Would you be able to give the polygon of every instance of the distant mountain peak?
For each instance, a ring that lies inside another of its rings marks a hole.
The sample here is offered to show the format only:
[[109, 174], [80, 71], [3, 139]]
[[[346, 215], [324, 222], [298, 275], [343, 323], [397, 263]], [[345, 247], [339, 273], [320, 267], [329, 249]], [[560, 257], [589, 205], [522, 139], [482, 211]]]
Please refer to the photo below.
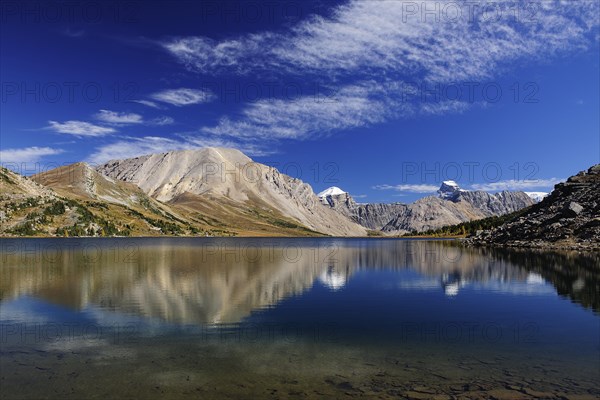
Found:
[[455, 181], [451, 180], [443, 181], [438, 192], [440, 198], [445, 199], [455, 199], [460, 192], [463, 191]]
[[340, 195], [348, 193], [344, 191], [338, 187], [334, 186], [332, 186], [319, 193], [318, 193], [317, 197], [322, 198], [329, 196]]
[[537, 202], [541, 202], [544, 198], [548, 196], [550, 194], [547, 192], [525, 192], [525, 194], [526, 194], [535, 201]]

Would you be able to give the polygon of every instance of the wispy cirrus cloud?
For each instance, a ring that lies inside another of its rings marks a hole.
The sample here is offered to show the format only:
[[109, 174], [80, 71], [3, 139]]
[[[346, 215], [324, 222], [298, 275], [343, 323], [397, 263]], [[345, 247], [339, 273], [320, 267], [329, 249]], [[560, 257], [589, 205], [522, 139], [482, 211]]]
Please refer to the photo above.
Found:
[[171, 125], [175, 122], [173, 118], [168, 116], [159, 116], [148, 121], [149, 126], [150, 125], [161, 126]]
[[395, 185], [383, 184], [379, 185], [373, 186], [373, 189], [380, 190], [391, 190], [399, 192], [420, 193], [435, 193], [439, 188], [439, 184], [438, 186], [434, 185], [422, 184], [403, 184]]
[[553, 178], [529, 180], [504, 180], [496, 182], [474, 184], [470, 186], [474, 190], [492, 191], [513, 190], [518, 191], [532, 189], [544, 189], [551, 188], [555, 185], [566, 180], [563, 178]]
[[141, 99], [137, 100], [131, 100], [131, 102], [132, 102], [140, 104], [153, 108], [157, 109], [161, 109], [162, 108], [160, 105], [153, 101]]
[[134, 113], [118, 112], [107, 110], [101, 110], [93, 116], [97, 119], [108, 124], [120, 126], [118, 125], [144, 124], [154, 126], [162, 126], [171, 125], [175, 122], [172, 117], [163, 115], [145, 121], [142, 115]]
[[[526, 56], [537, 57], [558, 51], [586, 46], [585, 33], [593, 33], [599, 22], [600, 5], [592, 1], [570, 2], [540, 2], [532, 5], [526, 0], [494, 1], [494, 17], [483, 7], [475, 8], [461, 7], [459, 17], [449, 18], [438, 12], [438, 17], [423, 18], [420, 8], [415, 15], [407, 10], [416, 2], [397, 0], [384, 0], [376, 2], [351, 1], [334, 9], [330, 17], [314, 16], [284, 32], [262, 32], [216, 41], [206, 37], [179, 37], [164, 42], [162, 46], [188, 68], [202, 73], [227, 72], [248, 73], [263, 69], [290, 73], [343, 74], [377, 76], [383, 71], [423, 76], [426, 81], [453, 81], [491, 75], [501, 63]], [[462, 6], [454, 0], [440, 0], [433, 5], [440, 10], [448, 6]], [[521, 7], [521, 14], [515, 19], [515, 9]]]
[[107, 123], [116, 124], [139, 124], [144, 122], [143, 118], [140, 114], [132, 113], [118, 112], [102, 109], [93, 116], [100, 121]]
[[55, 132], [68, 134], [80, 137], [93, 137], [104, 136], [116, 132], [116, 129], [97, 125], [87, 122], [75, 120], [71, 120], [63, 122], [53, 121], [48, 121], [49, 125], [47, 128], [55, 131]]
[[[416, 15], [407, 13], [408, 7], [424, 7], [425, 3], [394, 0], [377, 2], [351, 1], [334, 9], [328, 17], [314, 16], [286, 30], [247, 34], [218, 41], [205, 37], [177, 37], [162, 42], [163, 48], [188, 69], [203, 74], [220, 74], [259, 75], [266, 72], [283, 80], [290, 76], [333, 82], [337, 85], [337, 103], [321, 103], [306, 96], [269, 102], [260, 100], [245, 107], [239, 116], [225, 116], [214, 126], [205, 127], [204, 132], [239, 137], [250, 136], [277, 139], [289, 138], [304, 139], [328, 132], [370, 125], [392, 119], [423, 114], [434, 115], [463, 112], [477, 102], [461, 99], [443, 99], [439, 102], [416, 100], [406, 102], [400, 86], [408, 82], [419, 87], [495, 79], [517, 62], [534, 62], [588, 48], [598, 30], [600, 3], [591, 1], [573, 2], [530, 2], [523, 0], [493, 2], [501, 17], [490, 18], [489, 12], [472, 12], [468, 5], [450, 0], [434, 2], [440, 11], [447, 5], [463, 7], [458, 18], [423, 17], [418, 9]], [[515, 18], [515, 7], [527, 8]]]
[[172, 89], [160, 91], [149, 96], [154, 100], [170, 104], [176, 106], [184, 106], [205, 103], [212, 101], [215, 98], [211, 91], [198, 89], [184, 88], [177, 89]]
[[[202, 132], [215, 135], [228, 136], [248, 139], [253, 138], [267, 139], [271, 138], [300, 139], [309, 136], [323, 135], [339, 129], [358, 127], [384, 121], [386, 114], [393, 112], [387, 108], [387, 104], [384, 100], [371, 94], [371, 89], [366, 85], [345, 86], [330, 96], [318, 97], [308, 95], [296, 98], [292, 101], [279, 99], [269, 99], [256, 101], [241, 111], [242, 117], [234, 120], [224, 117], [215, 127], [203, 127]], [[404, 110], [403, 106], [399, 103], [395, 111]]]
[[36, 162], [40, 161], [43, 157], [60, 154], [64, 152], [64, 150], [56, 148], [32, 146], [32, 147], [21, 148], [3, 149], [0, 150], [0, 163], [2, 164], [9, 163]]

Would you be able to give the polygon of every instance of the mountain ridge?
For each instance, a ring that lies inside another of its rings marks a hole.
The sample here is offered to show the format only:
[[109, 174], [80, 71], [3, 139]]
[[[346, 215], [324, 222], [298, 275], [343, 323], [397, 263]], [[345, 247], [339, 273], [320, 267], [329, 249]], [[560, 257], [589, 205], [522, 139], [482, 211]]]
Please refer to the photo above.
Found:
[[524, 192], [516, 192], [504, 191], [493, 194], [482, 191], [470, 191], [462, 189], [453, 181], [444, 181], [441, 185], [437, 196], [427, 196], [409, 204], [399, 203], [375, 203], [359, 204], [347, 193], [336, 195], [326, 195], [321, 198], [321, 202], [369, 229], [381, 231], [387, 234], [398, 235], [437, 229], [446, 226], [488, 217], [508, 214], [530, 206], [536, 202]]
[[464, 190], [454, 181], [443, 181], [436, 196], [428, 196], [411, 203], [357, 203], [350, 194], [337, 187], [328, 188], [318, 194], [305, 182], [281, 173], [275, 168], [255, 162], [237, 149], [210, 147], [152, 154], [120, 160], [113, 160], [94, 168], [83, 162], [61, 167], [26, 178], [4, 168], [0, 176], [3, 190], [2, 203], [9, 208], [1, 214], [1, 234], [87, 235], [146, 235], [267, 236], [275, 235], [294, 236], [365, 236], [375, 234], [393, 236], [434, 230], [444, 227], [494, 216], [508, 215], [519, 210], [525, 210], [536, 203], [531, 193], [506, 191], [495, 193]]

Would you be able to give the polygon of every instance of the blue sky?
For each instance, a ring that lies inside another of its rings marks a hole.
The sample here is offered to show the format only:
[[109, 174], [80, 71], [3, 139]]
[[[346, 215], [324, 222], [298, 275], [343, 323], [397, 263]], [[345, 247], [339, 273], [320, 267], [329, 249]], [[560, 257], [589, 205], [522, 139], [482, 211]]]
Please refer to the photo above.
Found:
[[26, 174], [81, 160], [95, 164], [114, 159], [198, 146], [236, 146], [257, 161], [270, 164], [311, 184], [316, 192], [334, 184], [352, 193], [360, 201], [410, 201], [434, 192], [442, 180], [453, 179], [469, 189], [547, 191], [557, 182], [600, 161], [600, 100], [599, 1], [533, 3], [517, 1], [483, 2], [428, 1], [325, 1], [168, 2], [3, 2], [1, 8], [1, 163]]

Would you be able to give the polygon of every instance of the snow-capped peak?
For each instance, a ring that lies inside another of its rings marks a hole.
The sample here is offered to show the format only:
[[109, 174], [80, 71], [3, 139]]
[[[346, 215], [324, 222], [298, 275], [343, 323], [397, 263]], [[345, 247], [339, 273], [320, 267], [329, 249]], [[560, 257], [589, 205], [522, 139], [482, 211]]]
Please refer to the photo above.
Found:
[[538, 202], [542, 201], [545, 197], [549, 195], [549, 193], [545, 192], [525, 192], [525, 194], [526, 194], [535, 201]]
[[456, 182], [452, 180], [446, 180], [448, 181], [443, 181], [443, 182], [438, 191], [439, 196], [444, 199], [453, 199], [462, 190]]
[[348, 193], [346, 192], [341, 189], [337, 187], [333, 186], [328, 188], [321, 192], [316, 195], [320, 198], [325, 198], [323, 197], [338, 195], [344, 194]]
[[459, 186], [455, 181], [451, 180], [446, 180], [448, 181], [443, 181], [443, 185], [459, 188]]

